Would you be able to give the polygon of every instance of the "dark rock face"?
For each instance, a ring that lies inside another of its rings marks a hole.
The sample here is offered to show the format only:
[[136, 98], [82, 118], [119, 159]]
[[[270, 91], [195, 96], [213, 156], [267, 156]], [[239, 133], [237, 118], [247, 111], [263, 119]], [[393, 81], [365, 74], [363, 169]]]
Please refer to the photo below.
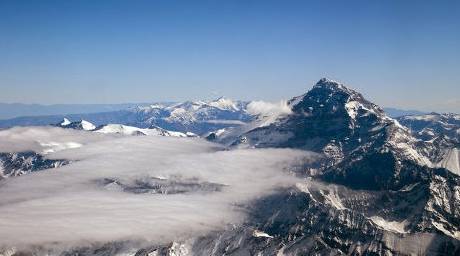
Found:
[[402, 181], [410, 179], [414, 168], [399, 163], [406, 160], [422, 166], [429, 163], [429, 159], [424, 155], [416, 139], [411, 136], [409, 131], [394, 120], [385, 115], [382, 109], [363, 98], [363, 96], [339, 83], [322, 78], [307, 94], [292, 99], [289, 103], [292, 107], [292, 114], [268, 126], [257, 128], [241, 136], [234, 144], [241, 145], [241, 141], [256, 147], [287, 147], [304, 149], [324, 154], [328, 160], [320, 170], [327, 181], [334, 181], [341, 184], [346, 183], [354, 188], [371, 189], [391, 188], [395, 189], [404, 185]]
[[[343, 150], [348, 151], [354, 149], [357, 145], [367, 142], [359, 140], [362, 135], [370, 135], [369, 130], [380, 125], [384, 126], [390, 124], [390, 119], [384, 119], [385, 115], [380, 108], [364, 99], [360, 94], [347, 88], [340, 84], [330, 80], [322, 79], [307, 94], [291, 99], [289, 102], [292, 108], [293, 114], [269, 126], [257, 128], [245, 135], [251, 143], [257, 147], [287, 147], [304, 148], [309, 150], [318, 151], [322, 150], [332, 141], [340, 142]], [[289, 134], [284, 140], [271, 142], [262, 140], [264, 138], [258, 138], [257, 134], [262, 134], [269, 136], [274, 133]], [[364, 136], [363, 140], [370, 136]]]
[[31, 151], [25, 151], [27, 152], [7, 153], [0, 153], [0, 167], [1, 172], [0, 174], [0, 178], [19, 176], [21, 175], [46, 169], [55, 168], [65, 165], [69, 163], [69, 161], [63, 160], [53, 160], [45, 158], [41, 155]]
[[[306, 141], [320, 137], [327, 144], [332, 140], [340, 141], [344, 144], [343, 149], [348, 150], [355, 148], [355, 146], [363, 141], [359, 141], [360, 135], [367, 135], [370, 129], [383, 124], [389, 124], [388, 120], [384, 119], [384, 113], [380, 108], [364, 99], [361, 94], [347, 88], [340, 84], [326, 79], [322, 79], [305, 95], [301, 98], [295, 98], [290, 101], [294, 114], [294, 120], [290, 121], [287, 126], [295, 125], [297, 127], [295, 131], [295, 136], [288, 141], [288, 145], [299, 146]], [[317, 145], [323, 148], [325, 144]]]
[[144, 177], [128, 182], [110, 178], [104, 178], [106, 179], [95, 181], [105, 188], [110, 190], [114, 190], [137, 194], [171, 194], [194, 193], [207, 193], [220, 191], [224, 185], [216, 183], [204, 182], [197, 179], [184, 179], [180, 177], [161, 178], [155, 177]]

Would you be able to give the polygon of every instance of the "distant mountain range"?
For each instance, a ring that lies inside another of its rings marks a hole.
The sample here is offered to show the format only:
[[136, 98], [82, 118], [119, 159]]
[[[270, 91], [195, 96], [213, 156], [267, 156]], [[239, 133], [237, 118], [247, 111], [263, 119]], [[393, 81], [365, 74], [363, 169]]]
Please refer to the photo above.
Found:
[[427, 113], [425, 112], [424, 112], [416, 110], [406, 110], [395, 108], [388, 107], [384, 107], [383, 109], [386, 113], [389, 116], [393, 118], [402, 117], [400, 116], [417, 115], [422, 115]]
[[33, 104], [11, 103], [0, 103], [0, 119], [9, 119], [24, 116], [35, 116], [58, 115], [78, 114], [82, 114], [102, 112], [107, 112], [121, 110], [141, 105], [149, 105], [146, 103], [137, 103], [115, 104], [55, 104], [51, 105]]
[[240, 125], [252, 120], [252, 116], [246, 109], [248, 102], [234, 101], [222, 97], [215, 100], [206, 102], [202, 101], [188, 101], [180, 103], [158, 103], [154, 104], [133, 106], [121, 110], [95, 113], [88, 113], [61, 115], [51, 115], [39, 116], [19, 117], [10, 119], [0, 120], [0, 128], [6, 128], [16, 126], [30, 126], [56, 124], [66, 118], [72, 121], [76, 121], [85, 120], [97, 126], [108, 124], [120, 124], [133, 126], [141, 128], [148, 128], [154, 126], [163, 128], [167, 130], [183, 132], [191, 132], [201, 135], [218, 129], [236, 125]]
[[[85, 118], [90, 119], [88, 114], [95, 114], [105, 112], [114, 112], [121, 111], [138, 107], [143, 107], [153, 105], [170, 105], [175, 103], [169, 102], [162, 102], [158, 103], [136, 103], [114, 104], [57, 104], [51, 105], [33, 104], [11, 103], [0, 103], [0, 121], [2, 122], [7, 119], [17, 119], [18, 125], [22, 125], [21, 122], [32, 123], [36, 121], [31, 121], [35, 116], [42, 120], [54, 120], [61, 119], [66, 116], [71, 116], [77, 119]], [[391, 117], [396, 117], [408, 115], [417, 115], [424, 114], [424, 112], [413, 110], [406, 110], [394, 108], [384, 108], [385, 112]]]

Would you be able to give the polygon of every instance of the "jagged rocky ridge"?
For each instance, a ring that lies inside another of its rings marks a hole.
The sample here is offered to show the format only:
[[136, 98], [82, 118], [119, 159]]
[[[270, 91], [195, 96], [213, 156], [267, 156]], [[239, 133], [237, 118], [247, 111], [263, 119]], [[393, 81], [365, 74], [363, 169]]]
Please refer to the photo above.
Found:
[[432, 113], [428, 114], [422, 115], [417, 115], [403, 116], [398, 118], [398, 121], [403, 125], [409, 128], [413, 133], [413, 135], [425, 141], [429, 141], [435, 139], [439, 137], [443, 137], [456, 143], [460, 143], [460, 115], [452, 113], [445, 114]]
[[9, 152], [0, 153], [0, 180], [4, 178], [18, 176], [34, 172], [52, 168], [57, 168], [64, 165], [69, 164], [69, 161], [65, 160], [46, 159], [42, 155], [35, 152], [29, 151], [24, 152], [20, 152], [8, 153]]
[[223, 186], [225, 185], [216, 183], [201, 181], [197, 178], [189, 179], [185, 179], [181, 177], [173, 177], [169, 178], [163, 177], [145, 177], [136, 179], [133, 181], [126, 181], [110, 178], [104, 178], [106, 179], [96, 181], [99, 185], [108, 190], [122, 191], [124, 192], [138, 194], [178, 194], [196, 192], [200, 192], [202, 193], [220, 191]]
[[405, 116], [398, 118], [398, 121], [412, 131], [412, 135], [422, 141], [425, 147], [427, 154], [430, 155], [436, 167], [443, 167], [450, 170], [454, 170], [457, 174], [460, 173], [460, 115], [451, 113], [449, 114], [444, 114], [432, 113], [424, 115]]

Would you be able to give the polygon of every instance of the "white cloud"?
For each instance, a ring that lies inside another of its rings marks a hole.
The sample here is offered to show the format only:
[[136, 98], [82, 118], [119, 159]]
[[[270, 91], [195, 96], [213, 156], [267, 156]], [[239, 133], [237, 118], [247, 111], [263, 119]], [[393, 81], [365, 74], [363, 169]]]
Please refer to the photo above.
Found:
[[286, 101], [285, 102], [284, 100], [276, 103], [261, 101], [253, 101], [249, 103], [247, 107], [247, 111], [251, 114], [256, 115], [274, 115], [289, 114], [292, 112]]
[[[49, 153], [46, 157], [78, 160], [63, 167], [4, 180], [0, 185], [0, 245], [13, 246], [26, 246], [34, 244], [65, 244], [134, 239], [163, 242], [221, 228], [230, 223], [238, 223], [245, 215], [236, 205], [247, 203], [261, 196], [268, 195], [278, 188], [292, 185], [298, 180], [287, 172], [287, 166], [310, 160], [312, 156], [305, 152], [286, 149], [223, 150], [218, 146], [199, 139], [141, 136], [121, 137], [53, 128], [19, 128], [0, 132], [0, 149], [33, 150], [41, 152], [45, 149], [35, 141], [45, 144], [52, 141], [63, 143], [72, 142], [82, 144], [77, 148], [71, 148]], [[164, 177], [172, 179], [196, 180], [226, 185], [219, 191], [195, 191], [177, 194], [161, 194], [131, 193], [106, 188], [99, 181], [108, 177], [124, 184], [135, 184], [136, 180], [148, 179], [152, 177]]]
[[293, 112], [285, 100], [275, 103], [268, 102], [262, 101], [253, 101], [247, 105], [247, 110], [249, 113], [254, 115], [258, 115], [258, 119], [254, 122], [248, 126], [248, 128], [253, 127], [257, 127], [266, 126], [276, 121], [280, 118], [292, 113]]
[[103, 136], [100, 134], [94, 133], [90, 133], [86, 131], [80, 131], [69, 129], [64, 129], [56, 127], [16, 127], [14, 128], [0, 131], [0, 152], [17, 152], [31, 150], [39, 153], [57, 151], [69, 148], [75, 148], [87, 143], [105, 140], [115, 136]]

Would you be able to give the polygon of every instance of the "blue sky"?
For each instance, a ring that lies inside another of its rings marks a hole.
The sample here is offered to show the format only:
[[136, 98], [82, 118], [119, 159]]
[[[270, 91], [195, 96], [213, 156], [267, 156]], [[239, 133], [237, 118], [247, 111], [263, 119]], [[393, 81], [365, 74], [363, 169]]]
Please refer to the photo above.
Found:
[[221, 1], [112, 1], [72, 0], [66, 1], [0, 0], [0, 102], [43, 103], [111, 103], [165, 101], [193, 99], [208, 99], [223, 95], [236, 99], [250, 99], [271, 100], [285, 99], [304, 93], [323, 76], [341, 81], [362, 92], [366, 97], [380, 105], [413, 109], [460, 112], [460, 1]]

